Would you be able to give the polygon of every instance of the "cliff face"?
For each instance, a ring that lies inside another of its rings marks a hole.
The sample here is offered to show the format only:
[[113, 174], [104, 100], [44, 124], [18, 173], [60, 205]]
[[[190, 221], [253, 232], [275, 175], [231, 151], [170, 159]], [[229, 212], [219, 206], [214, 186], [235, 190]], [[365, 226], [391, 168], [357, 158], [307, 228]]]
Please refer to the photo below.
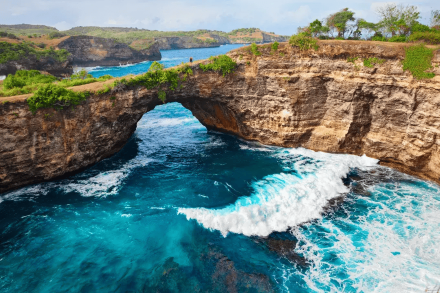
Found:
[[[244, 50], [236, 50], [228, 54], [240, 64], [234, 73], [223, 78], [216, 72], [201, 72], [197, 64], [193, 64], [194, 75], [189, 78], [182, 89], [167, 93], [167, 102], [179, 102], [191, 111], [198, 120], [208, 128], [233, 134], [249, 140], [255, 140], [267, 144], [291, 147], [303, 147], [320, 151], [340, 153], [362, 154], [379, 159], [381, 163], [418, 176], [440, 182], [440, 76], [429, 80], [417, 81], [407, 72], [403, 72], [401, 62], [404, 57], [403, 45], [363, 42], [321, 41], [319, 51], [302, 52], [283, 43], [275, 54], [266, 46], [260, 47], [261, 56], [256, 57]], [[40, 110], [34, 117], [29, 111], [24, 97], [0, 98], [0, 192], [43, 180], [48, 180], [87, 167], [120, 150], [136, 128], [136, 124], [143, 114], [161, 103], [157, 97], [157, 92], [140, 88], [120, 88], [112, 93], [93, 96], [73, 110], [55, 111], [51, 109]], [[364, 58], [373, 56], [387, 60], [374, 68], [364, 67], [359, 59], [355, 65], [346, 61], [348, 56]], [[438, 50], [433, 61], [436, 65], [440, 64], [440, 54]], [[92, 84], [79, 87], [79, 91], [97, 87]], [[117, 97], [112, 107], [111, 95]], [[12, 103], [1, 104], [4, 99]], [[53, 115], [45, 120], [45, 114]]]
[[49, 57], [37, 59], [35, 55], [30, 55], [25, 59], [14, 61], [9, 61], [0, 65], [0, 75], [4, 75], [13, 74], [18, 70], [29, 70], [33, 69], [41, 71], [45, 71], [57, 77], [70, 76], [73, 72], [72, 64], [69, 62], [71, 61], [61, 62]]
[[219, 36], [210, 34], [209, 38], [214, 39], [214, 42], [206, 42], [200, 39], [193, 37], [159, 37], [154, 40], [159, 44], [159, 48], [162, 50], [180, 49], [199, 48], [218, 47], [221, 45], [230, 43], [228, 39], [224, 37]]
[[117, 42], [111, 39], [87, 36], [72, 36], [58, 44], [59, 49], [65, 49], [71, 53], [71, 60], [73, 65], [80, 66], [118, 66], [122, 64], [142, 62], [147, 60], [152, 61], [161, 59], [161, 55], [158, 44], [154, 44], [147, 50], [137, 51], [125, 44]]

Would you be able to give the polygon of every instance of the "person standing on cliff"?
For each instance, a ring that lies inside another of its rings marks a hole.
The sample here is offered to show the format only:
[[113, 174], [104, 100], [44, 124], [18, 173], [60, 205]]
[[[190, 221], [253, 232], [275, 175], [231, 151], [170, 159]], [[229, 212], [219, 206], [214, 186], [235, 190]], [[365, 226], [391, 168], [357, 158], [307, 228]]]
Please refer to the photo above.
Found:
[[190, 63], [194, 62], [193, 61], [193, 57], [190, 57]]

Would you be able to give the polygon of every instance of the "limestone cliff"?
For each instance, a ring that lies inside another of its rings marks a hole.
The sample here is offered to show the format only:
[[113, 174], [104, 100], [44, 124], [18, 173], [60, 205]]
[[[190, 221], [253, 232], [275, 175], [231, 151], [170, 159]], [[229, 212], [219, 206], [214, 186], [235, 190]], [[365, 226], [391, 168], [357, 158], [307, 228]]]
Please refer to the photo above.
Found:
[[[233, 134], [249, 140], [255, 140], [267, 144], [291, 147], [302, 147], [327, 152], [361, 154], [380, 159], [381, 163], [418, 176], [440, 182], [440, 77], [418, 81], [402, 69], [401, 61], [404, 57], [404, 45], [369, 42], [341, 41], [321, 41], [319, 50], [304, 52], [283, 43], [275, 53], [267, 46], [260, 46], [261, 56], [257, 57], [242, 49], [232, 51], [229, 55], [238, 62], [238, 67], [234, 73], [224, 77], [214, 72], [203, 72], [193, 63], [194, 75], [189, 78], [182, 89], [167, 93], [167, 102], [179, 102], [188, 109], [208, 128]], [[31, 114], [25, 101], [27, 96], [0, 99], [0, 192], [71, 173], [91, 165], [119, 151], [136, 129], [136, 124], [144, 113], [161, 104], [157, 97], [157, 92], [140, 87], [134, 88], [119, 87], [110, 93], [92, 96], [73, 110], [55, 111], [51, 109], [39, 110], [35, 116]], [[374, 56], [387, 61], [372, 68], [364, 67], [360, 59], [355, 64], [347, 62], [348, 56], [364, 58]], [[78, 86], [78, 90], [96, 89], [97, 85]], [[440, 62], [440, 54], [437, 50], [433, 63], [437, 66]], [[440, 76], [440, 69], [436, 67], [436, 73]], [[2, 105], [5, 99], [10, 102]], [[116, 100], [109, 100], [114, 95]], [[52, 115], [45, 119], [45, 114]]]
[[205, 41], [205, 40], [194, 37], [158, 37], [153, 39], [158, 43], [158, 45], [161, 50], [182, 49], [197, 48], [201, 48], [218, 47], [222, 45], [230, 43], [228, 38], [212, 34], [208, 35], [209, 42]]
[[126, 44], [118, 42], [112, 39], [103, 38], [88, 36], [72, 36], [61, 42], [57, 45], [61, 49], [65, 49], [71, 53], [70, 59], [72, 64], [78, 66], [118, 66], [122, 64], [143, 62], [148, 60], [153, 61], [161, 59], [161, 54], [157, 43], [152, 44], [149, 49], [138, 51], [130, 47]]

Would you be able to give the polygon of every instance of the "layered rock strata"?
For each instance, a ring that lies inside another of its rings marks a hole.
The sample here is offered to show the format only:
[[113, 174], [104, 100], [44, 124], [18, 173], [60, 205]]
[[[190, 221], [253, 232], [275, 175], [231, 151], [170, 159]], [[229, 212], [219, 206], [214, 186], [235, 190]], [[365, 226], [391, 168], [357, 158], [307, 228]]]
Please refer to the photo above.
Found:
[[[303, 52], [286, 44], [282, 44], [277, 52], [271, 51], [270, 46], [260, 46], [261, 56], [256, 57], [247, 50], [239, 49], [228, 53], [238, 64], [236, 71], [224, 77], [215, 72], [202, 72], [196, 63], [192, 65], [194, 73], [183, 85], [182, 89], [167, 93], [167, 102], [178, 102], [192, 111], [193, 115], [207, 128], [228, 133], [266, 144], [288, 147], [303, 147], [315, 150], [336, 153], [364, 154], [379, 159], [381, 163], [418, 176], [440, 182], [440, 78], [418, 81], [402, 69], [401, 61], [404, 57], [404, 45], [363, 42], [326, 41], [320, 43], [320, 50]], [[26, 96], [0, 99], [0, 193], [28, 184], [51, 179], [83, 169], [119, 151], [135, 131], [137, 122], [144, 114], [162, 103], [157, 97], [157, 92], [140, 87], [132, 88], [119, 87], [112, 92], [100, 95], [94, 95], [73, 110], [55, 111], [51, 109], [39, 110], [35, 116], [31, 114], [25, 101]], [[385, 62], [372, 68], [364, 67], [361, 59], [368, 57], [383, 58]], [[99, 88], [95, 83], [76, 88], [79, 90], [91, 90]], [[433, 65], [440, 65], [440, 53], [436, 50]], [[347, 57], [360, 57], [354, 64], [347, 61]], [[439, 68], [435, 67], [436, 74], [440, 74]]]

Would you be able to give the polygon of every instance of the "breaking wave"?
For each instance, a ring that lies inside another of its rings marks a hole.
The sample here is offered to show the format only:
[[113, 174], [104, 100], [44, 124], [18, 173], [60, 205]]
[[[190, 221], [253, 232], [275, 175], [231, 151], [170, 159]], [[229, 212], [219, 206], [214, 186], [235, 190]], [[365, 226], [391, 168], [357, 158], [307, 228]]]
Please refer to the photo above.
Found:
[[346, 177], [351, 168], [364, 169], [377, 166], [377, 160], [364, 156], [360, 157], [352, 155], [339, 155], [316, 152], [299, 148], [279, 151], [274, 154], [283, 162], [285, 172], [268, 176], [252, 184], [254, 192], [251, 196], [239, 198], [235, 203], [220, 209], [194, 208], [178, 208], [178, 213], [186, 215], [187, 219], [195, 219], [206, 228], [218, 230], [225, 236], [230, 232], [246, 235], [266, 236], [275, 231], [281, 232], [297, 225], [320, 217], [329, 200], [350, 191], [343, 183], [342, 178]]

